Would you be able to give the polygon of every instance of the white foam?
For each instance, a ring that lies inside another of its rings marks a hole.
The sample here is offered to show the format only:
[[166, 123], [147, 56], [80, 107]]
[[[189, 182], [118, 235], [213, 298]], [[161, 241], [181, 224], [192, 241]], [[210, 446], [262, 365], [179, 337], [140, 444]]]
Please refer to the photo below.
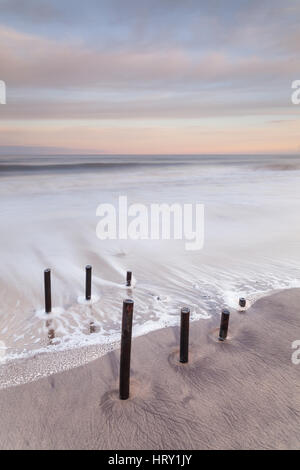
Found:
[[0, 341], [0, 362], [2, 361], [5, 356], [6, 352], [7, 349], [5, 344], [4, 341]]
[[100, 296], [96, 295], [92, 295], [90, 300], [88, 300], [83, 296], [78, 296], [77, 301], [79, 304], [84, 305], [92, 305], [96, 303], [100, 300]]
[[64, 308], [60, 307], [53, 307], [50, 313], [45, 312], [45, 310], [41, 309], [36, 310], [35, 312], [35, 316], [40, 319], [43, 320], [50, 320], [60, 316], [63, 315], [64, 311], [65, 311]]

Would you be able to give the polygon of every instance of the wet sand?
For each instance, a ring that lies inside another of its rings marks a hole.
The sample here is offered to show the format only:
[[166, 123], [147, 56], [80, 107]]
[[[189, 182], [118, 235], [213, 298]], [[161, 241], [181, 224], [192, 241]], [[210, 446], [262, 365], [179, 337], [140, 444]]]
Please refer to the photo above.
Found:
[[232, 310], [228, 340], [223, 343], [217, 341], [218, 319], [205, 320], [192, 323], [190, 333], [190, 364], [179, 364], [178, 359], [179, 331], [177, 327], [162, 330], [134, 339], [132, 350], [132, 375], [131, 398], [125, 402], [118, 399], [118, 384], [119, 350], [114, 351], [86, 365], [30, 383], [13, 387], [0, 391], [0, 449], [294, 449], [300, 447], [300, 365], [294, 365], [291, 360], [292, 342], [300, 338], [300, 321], [299, 317], [300, 289], [291, 289], [259, 300], [243, 314]]

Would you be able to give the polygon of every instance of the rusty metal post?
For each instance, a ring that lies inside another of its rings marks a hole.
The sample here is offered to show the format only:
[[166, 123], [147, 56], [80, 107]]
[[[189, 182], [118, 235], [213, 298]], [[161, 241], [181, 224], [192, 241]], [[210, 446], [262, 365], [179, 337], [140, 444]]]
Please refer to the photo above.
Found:
[[133, 311], [134, 303], [132, 299], [127, 299], [123, 301], [122, 328], [121, 340], [120, 363], [120, 371], [119, 392], [119, 396], [121, 400], [125, 400], [129, 398], [130, 380], [130, 366], [131, 350], [132, 328]]
[[189, 345], [189, 323], [190, 309], [186, 307], [185, 307], [181, 309], [181, 315], [180, 336], [180, 362], [183, 363], [187, 363], [188, 361]]
[[88, 265], [86, 267], [86, 276], [85, 293], [85, 299], [87, 300], [91, 300], [91, 294], [92, 276], [92, 266]]
[[126, 286], [130, 287], [131, 285], [132, 276], [132, 272], [131, 271], [127, 271], [126, 280]]
[[222, 341], [226, 340], [228, 331], [229, 320], [230, 314], [229, 310], [225, 309], [223, 309], [222, 312], [220, 325], [219, 336], [219, 340]]
[[51, 271], [49, 268], [44, 270], [44, 284], [45, 304], [45, 312], [47, 313], [51, 313], [52, 306], [51, 303]]

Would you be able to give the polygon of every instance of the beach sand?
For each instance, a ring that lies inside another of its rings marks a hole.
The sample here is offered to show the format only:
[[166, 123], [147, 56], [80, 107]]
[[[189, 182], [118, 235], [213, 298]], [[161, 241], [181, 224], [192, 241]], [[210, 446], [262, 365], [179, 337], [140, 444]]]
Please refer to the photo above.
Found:
[[299, 306], [300, 302], [300, 289], [293, 289], [280, 292], [259, 300], [244, 313], [231, 311], [228, 340], [222, 343], [217, 340], [219, 317], [190, 323], [190, 363], [181, 365], [178, 361], [179, 328], [175, 327], [163, 329], [135, 339], [132, 346], [131, 398], [126, 401], [119, 401], [118, 394], [119, 350], [114, 351], [86, 365], [29, 383], [5, 389], [0, 391], [0, 449], [214, 449], [289, 449], [300, 448], [300, 366], [292, 363], [292, 342], [300, 338]]

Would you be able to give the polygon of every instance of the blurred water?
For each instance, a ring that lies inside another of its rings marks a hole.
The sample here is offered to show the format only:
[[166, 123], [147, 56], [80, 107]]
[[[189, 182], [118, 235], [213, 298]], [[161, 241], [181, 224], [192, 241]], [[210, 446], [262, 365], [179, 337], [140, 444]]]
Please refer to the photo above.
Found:
[[[300, 285], [300, 226], [299, 213], [300, 191], [300, 158], [271, 156], [182, 157], [63, 157], [44, 158], [0, 158], [1, 263], [0, 268], [0, 359], [14, 359], [43, 351], [73, 348], [88, 344], [106, 344], [119, 339], [122, 300], [129, 295], [135, 299], [134, 332], [140, 334], [178, 322], [179, 309], [184, 304], [190, 305], [193, 319], [202, 318], [217, 314], [223, 306], [235, 307], [240, 295], [252, 300], [269, 291]], [[101, 203], [118, 203], [119, 195], [126, 195], [129, 203], [201, 203], [205, 205], [205, 235], [204, 250], [190, 253], [184, 249], [184, 241], [136, 241], [124, 240], [100, 241], [96, 236], [96, 208]], [[52, 269], [53, 314], [47, 317], [43, 310], [43, 270], [48, 267]], [[85, 264], [93, 264], [93, 293], [95, 301], [90, 306], [78, 301], [84, 294]], [[129, 291], [125, 286], [125, 276], [127, 268], [134, 272], [134, 287]]]

